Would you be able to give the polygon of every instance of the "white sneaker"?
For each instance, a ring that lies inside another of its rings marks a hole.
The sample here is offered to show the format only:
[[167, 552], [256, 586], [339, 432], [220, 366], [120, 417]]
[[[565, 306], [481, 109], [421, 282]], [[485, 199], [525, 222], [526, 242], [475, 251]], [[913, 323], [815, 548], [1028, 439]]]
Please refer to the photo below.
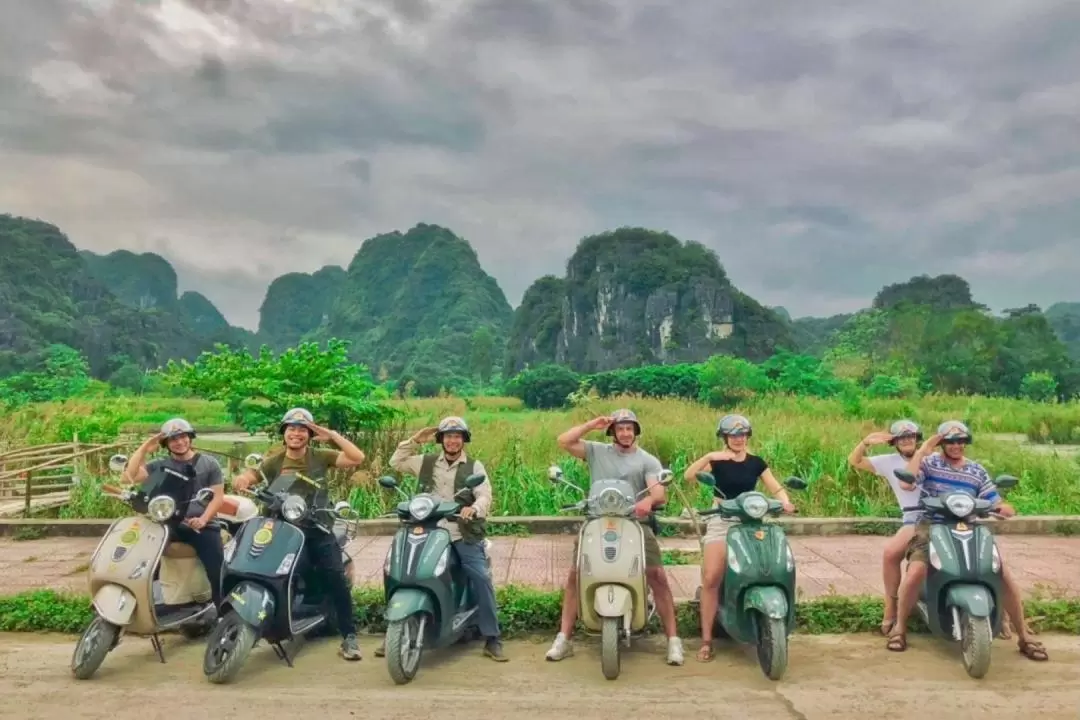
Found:
[[571, 643], [561, 631], [557, 635], [552, 645], [545, 655], [546, 659], [550, 661], [557, 661], [573, 655], [573, 647]]
[[680, 666], [684, 664], [684, 656], [682, 643], [680, 637], [670, 637], [668, 640], [668, 647], [667, 662], [669, 665]]

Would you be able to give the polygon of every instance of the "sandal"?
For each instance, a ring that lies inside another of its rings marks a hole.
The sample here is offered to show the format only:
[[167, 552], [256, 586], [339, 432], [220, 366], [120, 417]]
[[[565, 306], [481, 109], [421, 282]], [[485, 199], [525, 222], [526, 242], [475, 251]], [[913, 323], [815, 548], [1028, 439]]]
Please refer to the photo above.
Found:
[[892, 634], [888, 639], [887, 646], [887, 650], [894, 652], [902, 652], [906, 651], [907, 647], [906, 635], [903, 633]]
[[703, 643], [697, 654], [697, 661], [704, 663], [711, 662], [714, 658], [713, 647], [712, 649], [711, 643]]
[[1034, 661], [1041, 662], [1048, 660], [1048, 655], [1042, 643], [1028, 640], [1028, 641], [1021, 640], [1018, 645], [1019, 652], [1028, 658]]

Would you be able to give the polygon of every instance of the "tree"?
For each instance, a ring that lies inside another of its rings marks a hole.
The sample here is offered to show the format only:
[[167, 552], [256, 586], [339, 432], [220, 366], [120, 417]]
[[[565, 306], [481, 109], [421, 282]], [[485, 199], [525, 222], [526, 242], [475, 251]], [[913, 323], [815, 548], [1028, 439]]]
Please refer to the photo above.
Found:
[[522, 399], [525, 406], [534, 409], [552, 409], [566, 406], [569, 402], [569, 396], [578, 390], [580, 383], [580, 377], [570, 369], [560, 365], [548, 364], [536, 368], [524, 371], [513, 378], [507, 385], [507, 391], [513, 396]]
[[313, 413], [319, 423], [345, 433], [379, 429], [400, 413], [385, 403], [388, 394], [374, 383], [366, 367], [348, 361], [348, 342], [330, 339], [324, 351], [314, 343], [303, 343], [274, 357], [269, 347], [263, 346], [256, 358], [246, 350], [235, 350], [219, 344], [215, 353], [205, 352], [194, 363], [170, 361], [162, 374], [166, 381], [207, 399], [224, 401], [234, 420], [250, 432], [274, 429], [286, 411], [294, 407], [305, 407]]

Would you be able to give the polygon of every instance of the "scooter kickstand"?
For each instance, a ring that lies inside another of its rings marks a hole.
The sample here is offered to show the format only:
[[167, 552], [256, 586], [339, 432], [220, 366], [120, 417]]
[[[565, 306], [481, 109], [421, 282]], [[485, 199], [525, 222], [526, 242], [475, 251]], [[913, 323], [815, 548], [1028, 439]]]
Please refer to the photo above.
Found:
[[288, 667], [292, 668], [293, 664], [281, 642], [270, 643], [272, 647], [279, 658], [280, 659], [284, 660]]
[[164, 656], [162, 643], [158, 635], [154, 634], [150, 639], [152, 645], [158, 656], [161, 663], [164, 664], [166, 661]]

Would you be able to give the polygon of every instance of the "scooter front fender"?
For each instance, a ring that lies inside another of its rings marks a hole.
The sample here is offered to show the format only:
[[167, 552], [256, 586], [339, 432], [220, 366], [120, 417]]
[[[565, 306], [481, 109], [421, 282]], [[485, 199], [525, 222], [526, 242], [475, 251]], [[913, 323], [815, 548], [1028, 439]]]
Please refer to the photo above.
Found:
[[973, 584], [952, 584], [946, 592], [946, 607], [955, 607], [966, 612], [970, 616], [976, 618], [991, 618], [994, 607], [994, 598], [987, 588], [981, 585]]
[[781, 588], [773, 586], [752, 586], [745, 592], [743, 600], [743, 609], [748, 610], [755, 610], [770, 618], [786, 621], [789, 609], [785, 593]]
[[593, 600], [594, 611], [600, 617], [612, 617], [621, 618], [630, 614], [633, 609], [633, 595], [629, 589], [620, 585], [612, 584], [606, 584], [595, 588]]
[[242, 581], [229, 592], [222, 604], [222, 615], [226, 608], [231, 608], [238, 616], [257, 630], [261, 632], [264, 626], [272, 622], [275, 614], [276, 603], [273, 594], [267, 589], [250, 581]]
[[395, 591], [387, 604], [385, 617], [388, 622], [400, 621], [418, 613], [428, 613], [432, 618], [436, 617], [434, 601], [429, 593], [415, 588], [401, 588]]
[[125, 627], [131, 623], [137, 604], [134, 594], [122, 586], [110, 583], [101, 586], [94, 595], [92, 603], [97, 612], [103, 619], [116, 626]]

